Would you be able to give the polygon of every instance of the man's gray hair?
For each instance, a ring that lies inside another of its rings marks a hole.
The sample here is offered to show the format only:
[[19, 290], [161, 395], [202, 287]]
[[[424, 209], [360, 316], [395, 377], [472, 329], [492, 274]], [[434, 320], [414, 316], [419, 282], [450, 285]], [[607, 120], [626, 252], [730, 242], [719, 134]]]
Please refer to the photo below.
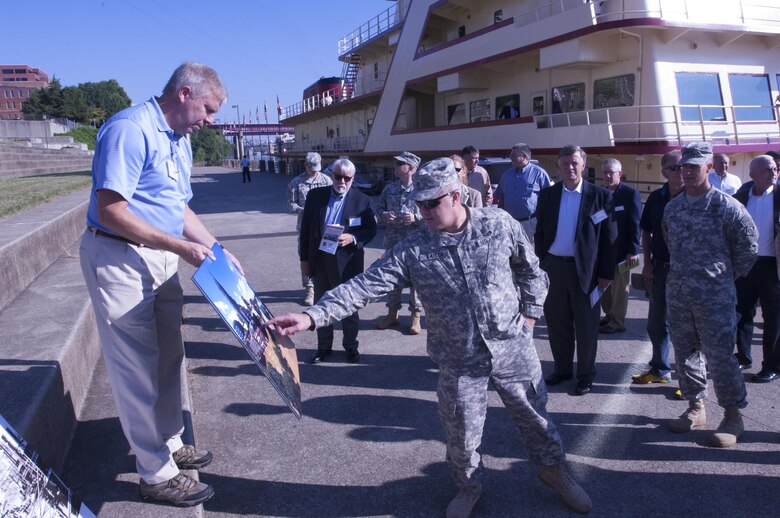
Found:
[[335, 161], [331, 168], [334, 175], [337, 171], [343, 174], [347, 174], [350, 176], [354, 176], [356, 172], [355, 165], [348, 159], [343, 158]]
[[622, 172], [622, 165], [620, 161], [615, 158], [609, 158], [604, 161], [602, 165], [602, 169], [609, 169], [613, 171], [618, 171]]
[[673, 163], [671, 164], [677, 164], [680, 160], [682, 156], [681, 150], [677, 149], [668, 152], [661, 157], [661, 163], [662, 167], [667, 167], [663, 164]]
[[163, 90], [163, 96], [170, 96], [175, 95], [178, 90], [184, 86], [189, 86], [192, 91], [193, 98], [198, 99], [213, 94], [220, 100], [220, 104], [224, 102], [227, 98], [227, 91], [215, 70], [203, 64], [192, 62], [185, 62], [175, 70]]
[[579, 146], [570, 144], [562, 147], [559, 151], [557, 159], [559, 159], [562, 157], [572, 155], [578, 153], [582, 159], [585, 164], [587, 161], [587, 156], [585, 151]]
[[760, 162], [765, 162], [771, 166], [776, 164], [772, 156], [764, 154], [765, 155], [759, 155], [750, 160], [749, 166], [749, 170], [753, 170], [754, 166], [758, 166]]
[[532, 155], [531, 152], [531, 148], [527, 144], [523, 143], [516, 143], [511, 149], [510, 153], [524, 156], [530, 160]]

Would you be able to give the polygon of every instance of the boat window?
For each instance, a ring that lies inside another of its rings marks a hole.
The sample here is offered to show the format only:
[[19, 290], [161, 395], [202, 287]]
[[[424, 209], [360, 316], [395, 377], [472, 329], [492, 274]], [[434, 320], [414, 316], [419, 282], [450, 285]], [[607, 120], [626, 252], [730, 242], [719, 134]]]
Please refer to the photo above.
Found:
[[699, 106], [708, 106], [701, 108], [701, 118], [706, 121], [725, 121], [725, 112], [723, 106], [722, 95], [717, 73], [700, 73], [676, 72], [676, 79], [679, 104], [688, 107], [681, 107], [680, 112], [683, 121], [700, 121]]
[[467, 122], [466, 117], [466, 108], [465, 103], [458, 103], [460, 104], [449, 105], [447, 109], [448, 115], [448, 125], [461, 124]]
[[552, 114], [580, 111], [585, 109], [585, 83], [574, 84], [562, 86], [552, 88]]
[[[735, 107], [735, 116], [737, 121], [748, 121], [773, 120], [772, 100], [768, 75], [762, 74], [729, 74], [729, 80], [733, 103]], [[742, 108], [738, 106], [757, 106], [749, 108]]]
[[491, 120], [491, 105], [489, 97], [488, 99], [484, 99], [470, 102], [470, 122], [479, 122]]
[[634, 106], [635, 78], [635, 74], [628, 74], [626, 75], [601, 79], [594, 81], [593, 109], [606, 108], [620, 106]]

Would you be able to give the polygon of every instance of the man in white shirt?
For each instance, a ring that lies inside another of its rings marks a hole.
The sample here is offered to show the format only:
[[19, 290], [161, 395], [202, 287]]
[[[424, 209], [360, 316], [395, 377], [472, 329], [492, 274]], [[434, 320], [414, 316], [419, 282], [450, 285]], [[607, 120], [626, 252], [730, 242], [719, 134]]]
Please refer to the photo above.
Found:
[[750, 175], [753, 180], [753, 187], [747, 192], [740, 192], [733, 197], [745, 205], [758, 229], [758, 259], [746, 277], [736, 279], [737, 297], [737, 311], [739, 318], [737, 325], [737, 358], [741, 365], [752, 365], [751, 349], [756, 302], [760, 300], [764, 322], [764, 327], [762, 340], [763, 350], [763, 361], [761, 370], [752, 377], [752, 381], [758, 383], [767, 383], [775, 380], [780, 374], [780, 282], [778, 276], [775, 244], [780, 210], [780, 190], [776, 185], [778, 171], [775, 163], [771, 156], [761, 154], [750, 161]]
[[711, 185], [725, 193], [733, 196], [738, 191], [742, 184], [741, 179], [735, 175], [728, 173], [729, 165], [729, 157], [722, 153], [716, 153], [713, 157], [713, 171], [709, 172], [708, 179]]

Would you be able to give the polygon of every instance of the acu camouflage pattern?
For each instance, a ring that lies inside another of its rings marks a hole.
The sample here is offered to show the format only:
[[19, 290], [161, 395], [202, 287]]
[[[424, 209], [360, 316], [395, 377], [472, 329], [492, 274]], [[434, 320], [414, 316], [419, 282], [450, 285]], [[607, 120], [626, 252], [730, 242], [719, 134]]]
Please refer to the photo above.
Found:
[[713, 188], [691, 203], [684, 193], [672, 199], [664, 211], [662, 230], [670, 252], [670, 269], [667, 281], [667, 305], [669, 309], [670, 333], [674, 348], [682, 393], [688, 400], [699, 399], [707, 396], [706, 383], [707, 370], [711, 374], [718, 402], [721, 406], [742, 408], [747, 405], [744, 379], [733, 354], [736, 325], [736, 296], [735, 279], [748, 274], [757, 257], [757, 230], [751, 217], [743, 205], [725, 193]]
[[[385, 187], [379, 197], [377, 204], [377, 218], [378, 222], [387, 225], [384, 238], [383, 245], [385, 249], [390, 249], [403, 239], [421, 227], [420, 226], [422, 218], [416, 203], [411, 199], [410, 195], [413, 191], [413, 184], [408, 187], [404, 187], [399, 181], [395, 181]], [[415, 222], [411, 224], [389, 224], [384, 212], [394, 212], [398, 215], [404, 212], [408, 212], [414, 214], [415, 218]]]
[[330, 177], [320, 172], [311, 178], [304, 172], [295, 177], [289, 182], [287, 192], [287, 206], [291, 213], [297, 214], [297, 220], [296, 229], [300, 231], [304, 206], [309, 191], [315, 188], [323, 187], [332, 185], [332, 181]]
[[488, 380], [492, 380], [525, 441], [533, 461], [543, 466], [563, 462], [564, 452], [558, 432], [545, 410], [547, 396], [531, 330], [523, 322], [523, 315], [535, 318], [541, 317], [549, 283], [519, 223], [504, 212], [491, 209], [468, 209], [469, 220], [461, 239], [423, 227], [403, 240], [365, 272], [325, 294], [316, 305], [306, 310], [318, 328], [347, 316], [396, 287], [415, 286], [426, 312], [428, 327], [428, 353], [440, 366], [439, 398], [440, 414], [448, 437], [447, 461], [459, 487], [474, 485], [482, 474], [481, 459], [476, 447], [480, 444], [486, 409]]

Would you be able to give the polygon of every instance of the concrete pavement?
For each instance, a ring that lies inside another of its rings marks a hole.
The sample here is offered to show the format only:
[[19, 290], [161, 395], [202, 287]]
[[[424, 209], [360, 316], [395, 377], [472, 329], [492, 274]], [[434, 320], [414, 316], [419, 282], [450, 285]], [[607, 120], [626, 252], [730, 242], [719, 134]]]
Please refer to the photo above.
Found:
[[[236, 516], [335, 517], [372, 516], [422, 517], [441, 516], [455, 492], [444, 461], [444, 437], [436, 409], [436, 367], [425, 354], [425, 335], [408, 336], [408, 310], [403, 310], [401, 326], [385, 331], [374, 330], [374, 322], [386, 311], [383, 302], [373, 303], [361, 312], [360, 364], [346, 364], [337, 331], [333, 354], [326, 363], [314, 366], [304, 363], [316, 348], [316, 335], [307, 331], [294, 337], [299, 352], [304, 418], [297, 421], [190, 280], [193, 268], [183, 263], [180, 273], [185, 291], [185, 331], [195, 441], [215, 454], [215, 461], [201, 472], [201, 479], [215, 487], [217, 495], [198, 510], [181, 510], [159, 505], [138, 503], [132, 480], [133, 463], [100, 375], [95, 375], [95, 412], [82, 420], [64, 477], [100, 516], [189, 516], [193, 511], [209, 517]], [[687, 403], [673, 400], [675, 385], [631, 386], [630, 375], [645, 370], [651, 349], [644, 330], [647, 304], [640, 294], [632, 292], [626, 333], [606, 336], [599, 342], [598, 373], [591, 395], [574, 397], [572, 383], [551, 387], [548, 409], [559, 428], [568, 453], [570, 471], [594, 499], [593, 516], [651, 515], [728, 516], [771, 513], [780, 503], [780, 384], [748, 385], [750, 406], [744, 412], [747, 431], [736, 447], [724, 450], [708, 447], [706, 430], [678, 436], [664, 430], [662, 422], [683, 412]], [[255, 174], [252, 184], [241, 184], [240, 172], [204, 167], [193, 176], [194, 208], [206, 224], [241, 261], [249, 282], [275, 314], [302, 310], [294, 217], [287, 213], [283, 197], [289, 177]], [[474, 510], [474, 517], [563, 516], [570, 514], [553, 493], [538, 481], [516, 431], [496, 394], [492, 391], [482, 450], [486, 469], [483, 497]], [[553, 368], [543, 320], [534, 334], [545, 373]], [[707, 404], [710, 426], [715, 428], [723, 415], [711, 392]], [[366, 251], [369, 264], [382, 253], [379, 235]], [[761, 349], [758, 335], [754, 344], [754, 365], [759, 366]]]

